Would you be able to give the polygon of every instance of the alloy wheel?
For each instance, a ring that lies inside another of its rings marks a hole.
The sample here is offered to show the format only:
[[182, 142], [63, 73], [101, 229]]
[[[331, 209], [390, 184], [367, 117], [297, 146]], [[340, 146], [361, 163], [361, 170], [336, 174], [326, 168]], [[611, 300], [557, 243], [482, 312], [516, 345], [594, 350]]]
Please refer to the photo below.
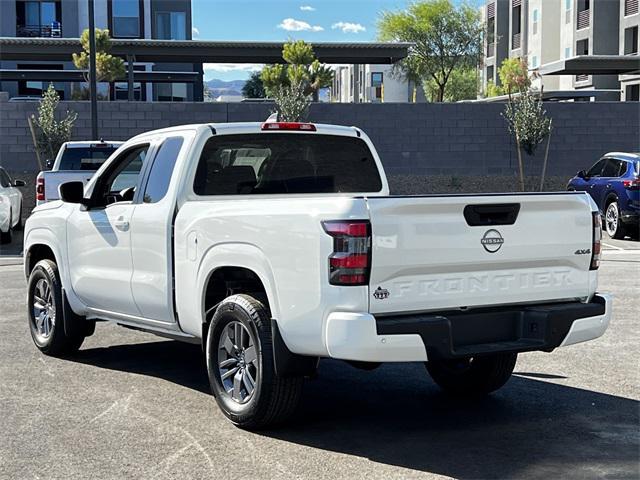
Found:
[[616, 233], [618, 229], [619, 215], [617, 204], [614, 200], [614, 202], [610, 203], [606, 211], [605, 217], [605, 221], [606, 229], [608, 234], [613, 237]]
[[33, 319], [38, 334], [46, 340], [51, 335], [55, 326], [56, 316], [55, 306], [53, 302], [53, 294], [51, 286], [47, 279], [42, 278], [37, 281], [34, 289], [32, 305]]
[[218, 343], [218, 371], [223, 388], [234, 401], [241, 404], [248, 402], [254, 394], [259, 372], [259, 366], [256, 345], [253, 337], [245, 325], [239, 321], [232, 321], [224, 327]]

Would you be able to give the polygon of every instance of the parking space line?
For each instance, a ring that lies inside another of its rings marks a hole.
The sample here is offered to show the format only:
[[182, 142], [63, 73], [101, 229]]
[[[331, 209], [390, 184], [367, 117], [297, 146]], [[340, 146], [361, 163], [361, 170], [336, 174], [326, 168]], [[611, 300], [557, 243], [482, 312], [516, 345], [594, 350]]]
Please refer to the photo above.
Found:
[[603, 242], [602, 243], [603, 247], [604, 246], [618, 250], [624, 250], [624, 248], [613, 245]]

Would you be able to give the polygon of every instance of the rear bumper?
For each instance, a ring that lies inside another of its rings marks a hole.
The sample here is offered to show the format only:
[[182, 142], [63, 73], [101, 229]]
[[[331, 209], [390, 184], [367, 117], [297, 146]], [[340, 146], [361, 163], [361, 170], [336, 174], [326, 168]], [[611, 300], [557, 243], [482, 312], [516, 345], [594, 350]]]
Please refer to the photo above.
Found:
[[376, 317], [366, 314], [336, 312], [330, 315], [327, 322], [326, 337], [327, 350], [332, 358], [376, 362], [425, 361], [429, 358], [456, 358], [507, 352], [550, 351], [560, 346], [565, 346], [598, 338], [605, 332], [611, 318], [611, 296], [603, 294], [595, 295], [590, 303], [573, 302], [498, 308], [476, 309], [466, 312], [459, 311], [412, 315]]

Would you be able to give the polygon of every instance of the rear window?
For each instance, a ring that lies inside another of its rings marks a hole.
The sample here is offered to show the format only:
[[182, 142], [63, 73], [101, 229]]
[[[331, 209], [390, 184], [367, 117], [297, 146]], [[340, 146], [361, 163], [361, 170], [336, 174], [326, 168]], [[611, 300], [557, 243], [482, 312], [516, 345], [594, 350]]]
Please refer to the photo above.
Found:
[[104, 147], [82, 147], [66, 148], [62, 156], [60, 163], [59, 170], [86, 170], [93, 171], [97, 170], [105, 161], [118, 147], [106, 146]]
[[203, 147], [194, 183], [194, 192], [199, 195], [275, 194], [290, 193], [348, 193], [379, 192], [383, 185], [373, 157], [366, 143], [361, 138], [329, 135], [280, 133], [224, 135], [211, 137]]

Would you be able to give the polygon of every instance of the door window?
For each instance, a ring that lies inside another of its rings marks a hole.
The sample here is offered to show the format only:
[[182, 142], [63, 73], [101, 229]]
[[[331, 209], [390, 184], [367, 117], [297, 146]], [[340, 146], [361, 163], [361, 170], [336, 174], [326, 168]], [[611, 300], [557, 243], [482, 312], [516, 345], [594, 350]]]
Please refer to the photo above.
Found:
[[588, 170], [586, 176], [589, 177], [599, 177], [606, 161], [606, 159], [601, 159]]
[[11, 186], [11, 182], [10, 178], [6, 172], [2, 169], [0, 169], [0, 186], [4, 188], [7, 188]]
[[133, 200], [134, 193], [138, 186], [143, 165], [149, 149], [149, 145], [142, 145], [130, 149], [120, 155], [114, 162], [98, 182], [95, 200], [96, 206], [105, 206], [117, 202]]
[[183, 143], [183, 137], [171, 137], [164, 141], [157, 154], [154, 159], [146, 186], [143, 198], [144, 203], [155, 203], [161, 200], [167, 193], [177, 158]]
[[615, 177], [619, 176], [620, 168], [621, 161], [616, 159], [608, 158], [604, 166], [603, 170], [601, 174], [602, 177]]

